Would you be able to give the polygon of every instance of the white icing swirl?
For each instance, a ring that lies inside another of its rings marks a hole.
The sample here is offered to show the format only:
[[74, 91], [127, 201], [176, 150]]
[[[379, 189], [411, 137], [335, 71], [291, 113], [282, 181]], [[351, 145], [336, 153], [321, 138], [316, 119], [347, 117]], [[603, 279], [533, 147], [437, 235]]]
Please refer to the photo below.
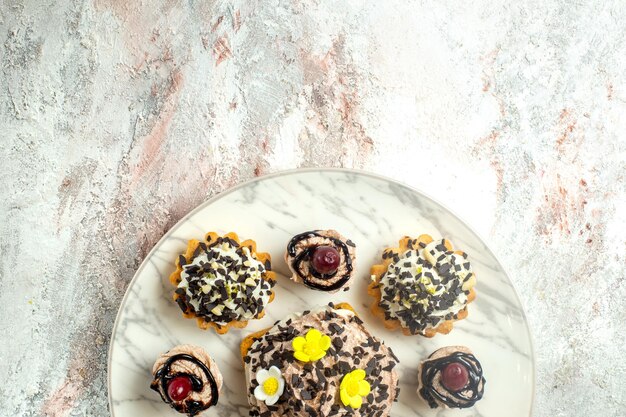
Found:
[[380, 283], [382, 294], [380, 305], [385, 311], [389, 318], [399, 320], [403, 327], [410, 329], [412, 333], [420, 332], [436, 327], [444, 321], [456, 318], [456, 315], [467, 305], [469, 292], [475, 281], [469, 262], [461, 255], [449, 251], [445, 246], [444, 241], [433, 241], [424, 248], [409, 250], [395, 258], [381, 278]]
[[[237, 247], [226, 242], [222, 242], [209, 247], [197, 256], [188, 264], [184, 265], [181, 274], [181, 280], [177, 287], [185, 290], [185, 298], [187, 303], [197, 315], [207, 317], [217, 324], [225, 324], [233, 320], [243, 321], [252, 319], [258, 316], [270, 299], [272, 285], [263, 278], [263, 274], [266, 270], [263, 264], [252, 256], [248, 247]], [[199, 275], [196, 270], [202, 271]]]

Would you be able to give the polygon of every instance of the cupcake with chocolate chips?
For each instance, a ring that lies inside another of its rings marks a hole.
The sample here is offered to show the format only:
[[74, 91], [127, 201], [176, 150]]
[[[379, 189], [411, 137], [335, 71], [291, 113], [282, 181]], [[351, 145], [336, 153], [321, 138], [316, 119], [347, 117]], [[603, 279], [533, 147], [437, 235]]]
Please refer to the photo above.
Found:
[[420, 335], [431, 337], [438, 333], [447, 334], [452, 330], [454, 322], [468, 316], [467, 306], [476, 296], [474, 288], [476, 280], [466, 253], [453, 249], [451, 242], [445, 239], [434, 241], [430, 235], [422, 235], [415, 239], [406, 237], [399, 241], [399, 247], [386, 249], [383, 253], [381, 264], [374, 265], [371, 269], [372, 282], [368, 288], [368, 293], [377, 300], [372, 306], [373, 313], [384, 320], [386, 327], [393, 330], [399, 328], [407, 335]]
[[427, 360], [421, 362], [418, 377], [418, 393], [428, 404], [432, 408], [470, 408], [483, 397], [485, 381], [480, 363], [468, 348], [463, 346], [448, 346], [440, 349], [432, 353]]
[[194, 417], [217, 403], [223, 382], [222, 376], [217, 366], [208, 353], [198, 346], [188, 345], [179, 345], [159, 357], [153, 367], [153, 380], [150, 387], [161, 395], [162, 400], [179, 412]]
[[254, 334], [244, 339], [241, 345], [241, 352], [244, 362], [251, 417], [271, 417], [275, 416], [304, 417], [341, 416], [348, 415], [357, 417], [374, 416], [384, 417], [390, 414], [391, 407], [398, 394], [398, 377], [394, 369], [399, 361], [388, 346], [368, 332], [349, 304], [329, 305], [323, 308], [292, 315], [276, 323], [273, 327]]
[[174, 299], [186, 318], [195, 318], [199, 327], [203, 329], [213, 328], [220, 334], [226, 333], [231, 327], [242, 328], [246, 326], [249, 320], [263, 317], [265, 308], [274, 298], [273, 287], [275, 283], [275, 273], [271, 271], [271, 255], [256, 251], [256, 244], [252, 239], [241, 242], [235, 233], [229, 233], [223, 236], [210, 232], [205, 237], [204, 241], [190, 240], [186, 252], [176, 260], [176, 270], [170, 277], [170, 282], [175, 286]]
[[348, 290], [354, 275], [355, 251], [355, 244], [334, 230], [315, 230], [296, 235], [289, 242], [285, 255], [285, 260], [293, 274], [291, 278], [294, 282], [302, 283], [312, 289], [333, 293], [341, 289]]

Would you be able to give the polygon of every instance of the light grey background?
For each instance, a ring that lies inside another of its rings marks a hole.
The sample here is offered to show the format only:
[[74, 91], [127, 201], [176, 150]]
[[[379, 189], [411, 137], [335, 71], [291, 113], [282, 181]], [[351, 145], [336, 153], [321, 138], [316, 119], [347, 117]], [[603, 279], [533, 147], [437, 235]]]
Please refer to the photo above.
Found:
[[302, 166], [339, 166], [361, 168], [399, 179], [434, 196], [463, 217], [489, 241], [512, 278], [524, 304], [535, 339], [538, 373], [535, 416], [626, 416], [624, 344], [626, 241], [626, 168], [626, 4], [622, 1], [382, 1], [154, 1], [102, 0], [86, 1], [6, 0], [0, 4], [0, 271], [1, 277], [0, 414], [8, 416], [106, 416], [106, 351], [115, 314], [127, 284], [144, 256], [168, 228], [207, 197], [256, 175]]

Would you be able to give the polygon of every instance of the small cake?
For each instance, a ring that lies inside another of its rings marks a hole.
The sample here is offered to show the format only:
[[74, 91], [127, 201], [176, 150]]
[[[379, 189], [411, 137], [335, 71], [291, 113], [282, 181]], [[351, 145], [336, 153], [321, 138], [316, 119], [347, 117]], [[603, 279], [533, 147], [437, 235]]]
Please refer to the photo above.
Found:
[[285, 260], [293, 275], [291, 279], [295, 282], [301, 283], [312, 289], [333, 293], [341, 289], [348, 290], [354, 276], [355, 248], [354, 243], [334, 230], [315, 230], [296, 235], [289, 242], [285, 255]]
[[466, 253], [453, 250], [451, 242], [445, 239], [434, 241], [430, 235], [422, 235], [415, 239], [408, 237], [401, 239], [397, 248], [387, 248], [382, 255], [382, 263], [371, 267], [372, 281], [368, 288], [368, 293], [377, 300], [372, 306], [373, 314], [384, 320], [386, 328], [393, 329], [401, 328], [405, 335], [420, 335], [431, 337], [438, 333], [447, 334], [452, 330], [454, 321], [467, 317], [467, 306], [476, 296], [474, 288], [476, 280]]
[[273, 327], [251, 335], [244, 339], [241, 345], [241, 352], [244, 363], [251, 417], [285, 417], [370, 416], [387, 417], [398, 394], [398, 377], [394, 369], [398, 361], [391, 349], [380, 340], [370, 334], [349, 304], [329, 305], [311, 312], [306, 311], [301, 314], [294, 314], [276, 323]]
[[468, 348], [463, 346], [450, 346], [439, 349], [431, 354], [428, 359], [420, 363], [418, 374], [418, 393], [428, 404], [432, 408], [442, 407], [447, 408], [470, 408], [483, 397], [485, 381], [480, 363]]
[[194, 416], [218, 403], [219, 394], [223, 384], [223, 378], [217, 366], [208, 353], [198, 346], [188, 345], [178, 345], [159, 357], [152, 368], [153, 380], [150, 387], [159, 393], [162, 399], [178, 412]]
[[228, 233], [223, 237], [211, 232], [206, 235], [204, 241], [190, 240], [186, 252], [176, 260], [176, 270], [170, 277], [170, 281], [176, 288], [173, 297], [186, 318], [195, 318], [199, 327], [205, 329], [212, 327], [220, 334], [226, 333], [231, 327], [242, 328], [246, 326], [249, 320], [263, 317], [265, 308], [274, 298], [273, 287], [275, 283], [275, 273], [271, 271], [271, 259], [269, 254], [256, 251], [256, 244], [252, 239], [241, 242], [235, 233]]

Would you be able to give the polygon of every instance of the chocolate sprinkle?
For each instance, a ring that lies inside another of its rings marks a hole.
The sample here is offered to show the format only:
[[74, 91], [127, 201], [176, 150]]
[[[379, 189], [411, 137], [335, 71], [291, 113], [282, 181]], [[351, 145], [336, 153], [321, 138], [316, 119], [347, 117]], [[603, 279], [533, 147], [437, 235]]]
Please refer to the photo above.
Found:
[[[458, 255], [446, 248], [444, 239], [439, 242], [427, 245], [420, 241], [421, 253], [410, 249], [402, 254], [385, 251], [383, 257], [392, 258], [393, 262], [388, 267], [387, 271], [379, 278], [378, 283], [381, 290], [381, 298], [379, 305], [384, 311], [386, 320], [398, 320], [413, 334], [424, 333], [427, 329], [437, 327], [443, 320], [451, 320], [467, 303], [467, 292], [463, 292], [461, 283], [467, 281], [472, 274], [469, 262], [457, 263]], [[422, 254], [426, 250], [436, 261], [436, 265], [431, 265]], [[451, 310], [444, 316], [433, 313]]]
[[[264, 265], [260, 264], [248, 247], [241, 247], [235, 240], [224, 237], [219, 237], [208, 244], [200, 242], [189, 264], [181, 254], [178, 261], [182, 267], [180, 286], [174, 291], [177, 295], [176, 301], [182, 311], [187, 313], [191, 312], [207, 321], [223, 326], [227, 323], [237, 320], [247, 320], [253, 317], [258, 317], [265, 307], [265, 298], [269, 298], [274, 282], [264, 279], [264, 273], [269, 270], [269, 260]], [[223, 305], [229, 299], [234, 306], [230, 308]], [[205, 255], [207, 260], [196, 260], [201, 255]], [[246, 285], [251, 279], [254, 285]], [[232, 255], [231, 249], [236, 256]]]
[[[271, 365], [294, 374], [285, 377], [285, 392], [274, 406], [268, 406], [250, 394], [251, 416], [295, 416], [324, 417], [328, 416], [385, 417], [389, 415], [391, 405], [396, 399], [399, 391], [397, 387], [389, 392], [389, 386], [384, 383], [399, 362], [390, 348], [370, 334], [364, 327], [361, 320], [351, 315], [347, 317], [336, 312], [332, 307], [311, 313], [307, 312], [304, 317], [280, 322], [254, 341], [249, 350], [245, 362], [246, 374], [252, 378], [248, 382], [249, 392], [253, 391], [257, 384], [254, 377], [259, 369], [268, 369]], [[331, 338], [331, 346], [322, 359], [314, 362], [302, 363], [294, 358], [291, 343], [296, 336], [302, 336], [312, 327], [301, 325], [304, 318], [311, 318], [317, 329]], [[344, 375], [356, 369], [364, 369], [371, 388], [370, 395], [363, 397], [363, 405], [357, 409], [344, 406], [339, 399], [339, 386]], [[347, 343], [354, 347], [349, 351], [342, 350]]]

